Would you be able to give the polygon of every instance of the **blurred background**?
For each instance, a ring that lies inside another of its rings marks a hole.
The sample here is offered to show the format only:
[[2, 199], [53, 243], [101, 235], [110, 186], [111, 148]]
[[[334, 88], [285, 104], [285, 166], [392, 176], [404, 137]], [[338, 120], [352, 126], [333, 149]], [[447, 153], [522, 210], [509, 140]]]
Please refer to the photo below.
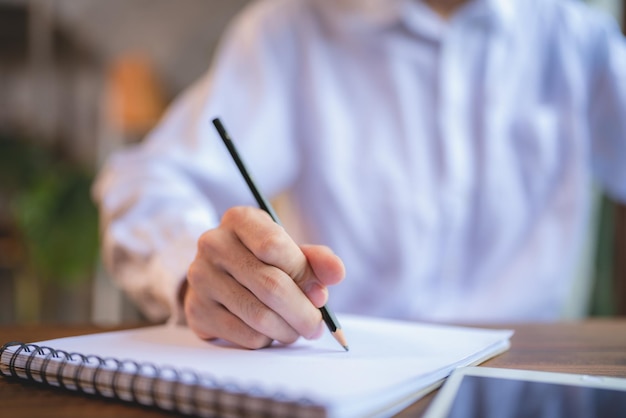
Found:
[[141, 139], [154, 124], [170, 101], [208, 68], [217, 40], [230, 19], [247, 1], [240, 0], [0, 0], [0, 323], [47, 322], [80, 323], [87, 322], [112, 323], [143, 319], [115, 288], [100, 266], [98, 258], [98, 218], [89, 193], [92, 180], [100, 164], [112, 150]]
[[[219, 36], [234, 14], [246, 4], [243, 0], [0, 0], [0, 323], [95, 323], [105, 325], [145, 320], [115, 287], [98, 262], [98, 214], [90, 197], [90, 186], [101, 162], [114, 150], [141, 139], [155, 123], [171, 100], [208, 68]], [[626, 211], [600, 196], [594, 232], [589, 240], [589, 258], [582, 262], [579, 284], [574, 293], [568, 317], [626, 314]], [[590, 2], [624, 21], [626, 0], [597, 0]]]

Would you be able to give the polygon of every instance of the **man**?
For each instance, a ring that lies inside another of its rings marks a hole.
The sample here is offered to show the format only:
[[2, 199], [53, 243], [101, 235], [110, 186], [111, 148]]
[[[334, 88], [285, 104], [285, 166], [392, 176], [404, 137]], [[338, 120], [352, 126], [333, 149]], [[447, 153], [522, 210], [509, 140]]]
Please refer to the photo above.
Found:
[[[239, 16], [226, 34], [211, 71], [179, 99], [143, 145], [113, 157], [105, 168], [95, 189], [103, 214], [105, 263], [152, 318], [176, 312], [202, 338], [224, 338], [251, 349], [266, 346], [274, 339], [288, 344], [300, 336], [313, 339], [323, 331], [318, 308], [327, 302], [329, 286], [333, 285], [329, 305], [337, 311], [420, 320], [481, 322], [557, 319], [566, 301], [589, 214], [591, 180], [596, 179], [615, 197], [626, 198], [626, 45], [615, 24], [577, 1], [542, 0], [390, 1], [277, 0], [256, 2]], [[272, 197], [287, 192], [296, 210], [302, 232], [299, 241], [258, 208], [210, 122], [220, 116], [264, 193]]]

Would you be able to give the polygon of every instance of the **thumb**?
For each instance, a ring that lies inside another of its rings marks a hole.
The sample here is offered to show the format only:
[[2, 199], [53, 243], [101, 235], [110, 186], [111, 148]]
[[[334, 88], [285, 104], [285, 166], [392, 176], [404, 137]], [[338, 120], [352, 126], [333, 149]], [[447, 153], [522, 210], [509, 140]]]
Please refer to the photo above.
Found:
[[301, 288], [305, 294], [314, 305], [319, 308], [326, 304], [328, 297], [328, 293], [327, 286], [335, 285], [342, 281], [345, 276], [345, 268], [342, 261], [329, 247], [317, 245], [301, 245], [301, 250], [304, 254], [313, 273], [307, 279], [300, 283]]

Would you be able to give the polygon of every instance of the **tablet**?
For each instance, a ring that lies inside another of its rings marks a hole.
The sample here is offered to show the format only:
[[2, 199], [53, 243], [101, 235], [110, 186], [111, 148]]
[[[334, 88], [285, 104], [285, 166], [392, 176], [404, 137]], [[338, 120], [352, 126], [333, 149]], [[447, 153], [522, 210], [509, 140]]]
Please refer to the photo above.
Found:
[[626, 417], [626, 378], [606, 377], [575, 374], [481, 367], [464, 367], [455, 370], [440, 389], [427, 410], [424, 418], [551, 418], [559, 418]]

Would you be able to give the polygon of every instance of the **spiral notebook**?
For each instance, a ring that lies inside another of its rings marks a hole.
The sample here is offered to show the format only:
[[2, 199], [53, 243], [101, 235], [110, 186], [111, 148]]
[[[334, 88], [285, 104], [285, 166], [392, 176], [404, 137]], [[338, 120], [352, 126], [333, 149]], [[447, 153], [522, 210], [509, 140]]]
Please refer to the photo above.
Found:
[[457, 367], [478, 364], [506, 350], [513, 331], [434, 325], [342, 315], [342, 325], [350, 344], [350, 352], [345, 352], [329, 334], [316, 341], [300, 340], [289, 347], [278, 344], [259, 350], [241, 349], [223, 341], [204, 342], [184, 326], [165, 325], [50, 340], [33, 343], [7, 343], [0, 350], [0, 372], [3, 376], [28, 379], [48, 385], [155, 407], [191, 415], [210, 417], [263, 416], [281, 417], [368, 417], [393, 415], [438, 386]]

